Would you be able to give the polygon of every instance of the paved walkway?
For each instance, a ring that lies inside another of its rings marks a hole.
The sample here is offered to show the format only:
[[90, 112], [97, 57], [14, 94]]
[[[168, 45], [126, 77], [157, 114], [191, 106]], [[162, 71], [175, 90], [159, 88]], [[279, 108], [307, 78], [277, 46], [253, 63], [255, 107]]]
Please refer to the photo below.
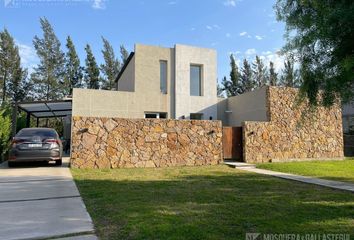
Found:
[[0, 239], [4, 240], [21, 239], [35, 239], [52, 238], [72, 235], [76, 237], [67, 237], [62, 239], [83, 239], [92, 240], [97, 239], [93, 234], [94, 229], [92, 222], [70, 173], [68, 166], [68, 158], [65, 158], [62, 168], [52, 165], [40, 164], [22, 165], [18, 167], [9, 169], [6, 163], [0, 164]]
[[261, 169], [254, 167], [256, 166], [252, 164], [233, 162], [229, 163], [225, 163], [225, 164], [236, 167], [238, 169], [266, 175], [268, 175], [280, 178], [297, 181], [311, 184], [315, 184], [318, 185], [335, 189], [343, 190], [353, 192], [354, 194], [354, 184], [338, 181], [328, 180], [310, 177], [297, 175], [293, 174], [279, 172]]

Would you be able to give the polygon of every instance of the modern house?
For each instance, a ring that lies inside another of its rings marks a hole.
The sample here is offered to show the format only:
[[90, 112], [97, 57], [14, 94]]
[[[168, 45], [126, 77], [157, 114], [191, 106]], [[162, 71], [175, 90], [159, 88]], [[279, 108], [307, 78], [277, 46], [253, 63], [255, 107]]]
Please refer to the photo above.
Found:
[[[303, 159], [343, 158], [343, 139], [342, 112], [339, 103], [330, 108], [318, 108], [315, 113], [307, 114], [308, 106], [306, 102], [297, 103], [298, 90], [293, 88], [279, 87], [263, 87], [241, 95], [228, 98], [217, 98], [216, 88], [217, 84], [217, 56], [215, 50], [177, 44], [172, 48], [167, 48], [137, 44], [116, 79], [116, 89], [110, 90], [74, 89], [72, 101], [23, 103], [19, 107], [36, 118], [66, 116], [71, 120], [71, 155], [73, 166], [82, 167], [151, 167], [214, 164], [221, 162], [223, 156], [222, 151], [228, 141], [232, 145], [230, 149], [237, 150], [243, 161], [248, 162], [288, 161]], [[226, 125], [232, 127], [230, 139], [224, 131]], [[193, 119], [202, 121], [188, 121]]]

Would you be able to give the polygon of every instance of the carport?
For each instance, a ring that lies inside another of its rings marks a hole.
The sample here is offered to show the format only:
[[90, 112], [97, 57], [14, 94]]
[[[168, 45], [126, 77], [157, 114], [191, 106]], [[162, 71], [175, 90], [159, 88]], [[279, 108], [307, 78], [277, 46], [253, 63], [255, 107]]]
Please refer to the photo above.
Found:
[[[44, 118], [60, 118], [72, 115], [72, 99], [67, 99], [65, 100], [43, 101], [21, 102], [16, 104], [15, 106], [13, 118], [13, 123], [17, 123], [17, 114], [19, 110], [26, 112], [26, 127], [30, 127], [31, 116], [36, 119], [36, 126], [38, 127], [39, 123], [39, 119]], [[13, 137], [16, 133], [16, 124], [12, 124], [13, 128], [12, 131]]]

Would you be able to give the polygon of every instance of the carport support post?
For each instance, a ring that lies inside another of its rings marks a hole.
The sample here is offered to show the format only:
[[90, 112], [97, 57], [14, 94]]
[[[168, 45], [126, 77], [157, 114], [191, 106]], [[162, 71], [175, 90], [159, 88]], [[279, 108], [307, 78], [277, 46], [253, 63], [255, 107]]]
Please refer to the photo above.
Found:
[[39, 118], [36, 118], [36, 127], [40, 126], [39, 125]]
[[30, 113], [27, 113], [26, 120], [26, 126], [27, 128], [30, 127], [30, 119], [31, 121], [30, 117]]
[[14, 103], [14, 105], [12, 111], [12, 137], [14, 137], [16, 135], [17, 119], [18, 106], [17, 103]]

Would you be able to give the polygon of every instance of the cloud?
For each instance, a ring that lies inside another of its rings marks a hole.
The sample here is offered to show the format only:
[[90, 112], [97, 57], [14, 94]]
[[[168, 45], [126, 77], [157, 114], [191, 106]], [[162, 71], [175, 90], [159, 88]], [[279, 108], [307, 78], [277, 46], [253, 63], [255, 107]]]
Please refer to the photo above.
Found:
[[230, 39], [231, 35], [230, 33], [226, 33], [225, 35], [228, 39], [229, 37]]
[[252, 55], [256, 54], [257, 53], [256, 49], [252, 48], [248, 49], [245, 51], [245, 55], [249, 56]]
[[258, 35], [257, 35], [254, 37], [258, 40], [262, 40], [264, 38], [262, 37]]
[[273, 52], [270, 51], [262, 52], [262, 55], [259, 56], [265, 63], [268, 68], [269, 66], [269, 62], [271, 61], [274, 63], [274, 67], [276, 71], [276, 72], [280, 73], [281, 71], [284, 67], [284, 59], [285, 59], [283, 55], [280, 55], [280, 52], [281, 51], [277, 50]]
[[222, 28], [217, 24], [212, 24], [214, 25], [208, 25], [205, 27], [209, 30], [218, 30]]
[[190, 30], [191, 31], [195, 31], [197, 29], [195, 27], [191, 27]]
[[29, 73], [33, 72], [33, 68], [38, 64], [39, 60], [36, 54], [36, 52], [34, 48], [32, 46], [20, 43], [21, 42], [16, 41], [16, 45], [17, 45], [19, 49], [19, 53], [21, 58], [21, 63], [23, 67], [28, 68]]
[[167, 3], [170, 5], [176, 5], [178, 3], [175, 1], [171, 1]]
[[236, 0], [226, 0], [226, 2], [225, 0], [223, 4], [226, 6], [231, 7], [235, 7], [236, 5]]
[[106, 1], [102, 0], [93, 0], [92, 7], [93, 9], [102, 10], [100, 9], [105, 9], [106, 7], [104, 3]]
[[238, 35], [243, 36], [244, 36], [248, 33], [244, 31], [245, 32], [242, 32]]

